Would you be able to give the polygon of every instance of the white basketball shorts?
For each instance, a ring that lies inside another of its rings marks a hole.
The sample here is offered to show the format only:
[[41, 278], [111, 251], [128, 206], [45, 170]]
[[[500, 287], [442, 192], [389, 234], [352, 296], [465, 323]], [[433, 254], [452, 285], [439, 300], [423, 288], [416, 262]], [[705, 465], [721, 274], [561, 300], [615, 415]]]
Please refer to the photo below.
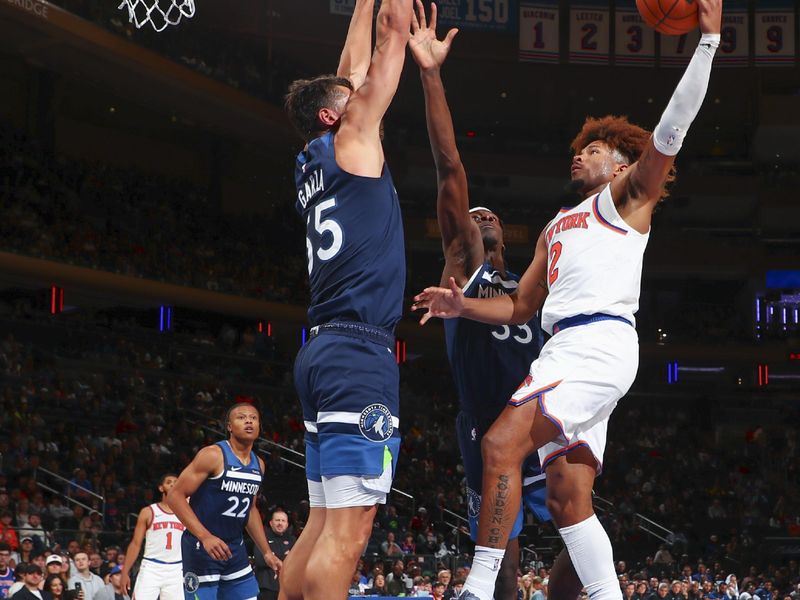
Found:
[[543, 469], [554, 459], [579, 446], [588, 446], [597, 461], [597, 472], [601, 472], [609, 418], [621, 397], [625, 395], [635, 379], [639, 360], [638, 337], [635, 328], [626, 323], [614, 320], [606, 320], [564, 329], [550, 338], [544, 346], [538, 359], [533, 362], [528, 376], [509, 401], [511, 406], [521, 406], [531, 401], [537, 401], [541, 413], [556, 425], [560, 432], [559, 438], [538, 448]]
[[182, 564], [163, 564], [143, 559], [135, 583], [132, 600], [180, 600], [184, 600], [183, 577]]

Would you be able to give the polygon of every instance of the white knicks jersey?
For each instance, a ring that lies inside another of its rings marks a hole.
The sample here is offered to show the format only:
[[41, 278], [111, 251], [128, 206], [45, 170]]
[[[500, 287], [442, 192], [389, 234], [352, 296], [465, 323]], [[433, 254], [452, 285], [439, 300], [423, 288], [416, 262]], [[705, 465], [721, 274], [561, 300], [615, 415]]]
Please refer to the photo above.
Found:
[[145, 535], [145, 541], [144, 560], [165, 564], [173, 564], [180, 563], [182, 559], [181, 546], [182, 535], [185, 528], [174, 513], [166, 512], [161, 509], [157, 502], [149, 506], [152, 512], [152, 519]]
[[635, 325], [634, 313], [638, 312], [643, 256], [650, 235], [639, 233], [625, 222], [616, 210], [609, 186], [571, 209], [564, 209], [548, 225], [545, 231], [545, 240], [548, 251], [547, 270], [548, 295], [542, 310], [542, 328], [552, 334], [554, 325], [563, 319], [580, 315], [606, 314], [625, 318]]

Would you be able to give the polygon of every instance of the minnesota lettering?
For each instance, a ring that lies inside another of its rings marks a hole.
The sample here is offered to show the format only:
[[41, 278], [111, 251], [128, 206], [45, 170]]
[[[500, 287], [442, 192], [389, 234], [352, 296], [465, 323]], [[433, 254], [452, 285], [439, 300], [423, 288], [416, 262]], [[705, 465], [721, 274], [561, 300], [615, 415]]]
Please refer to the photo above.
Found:
[[258, 493], [261, 484], [229, 480], [224, 480], [221, 485], [221, 489], [225, 491], [250, 495], [254, 495]]

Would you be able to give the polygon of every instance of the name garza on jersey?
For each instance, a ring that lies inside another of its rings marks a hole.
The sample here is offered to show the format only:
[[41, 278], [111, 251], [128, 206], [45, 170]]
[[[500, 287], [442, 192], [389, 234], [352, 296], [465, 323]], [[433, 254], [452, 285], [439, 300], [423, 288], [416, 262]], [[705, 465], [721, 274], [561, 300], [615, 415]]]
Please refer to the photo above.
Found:
[[251, 483], [239, 481], [226, 480], [221, 483], [221, 489], [228, 492], [245, 494], [250, 495], [254, 495], [258, 493], [260, 486], [258, 483]]
[[315, 170], [303, 184], [302, 188], [298, 189], [298, 200], [305, 209], [309, 201], [311, 201], [313, 197], [324, 190], [324, 184], [323, 173], [321, 169]]

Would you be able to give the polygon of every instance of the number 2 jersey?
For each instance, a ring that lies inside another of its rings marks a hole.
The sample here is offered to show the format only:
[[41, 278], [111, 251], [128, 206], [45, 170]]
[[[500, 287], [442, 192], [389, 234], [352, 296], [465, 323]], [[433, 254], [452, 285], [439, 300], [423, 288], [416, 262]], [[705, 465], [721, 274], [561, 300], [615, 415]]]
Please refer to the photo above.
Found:
[[334, 133], [329, 132], [310, 142], [305, 150], [297, 156], [295, 174], [297, 193], [296, 207], [306, 224], [307, 233], [306, 242], [311, 298], [308, 314], [310, 324], [314, 326], [335, 320], [356, 321], [392, 330], [401, 316], [406, 274], [403, 227], [398, 197], [387, 164], [380, 178], [361, 177], [343, 171], [335, 160]]
[[599, 193], [585, 200], [574, 208], [564, 209], [546, 226], [545, 239], [548, 251], [547, 277], [549, 292], [542, 310], [542, 328], [552, 334], [554, 325], [564, 319], [580, 315], [604, 314], [624, 318], [635, 325], [634, 314], [638, 311], [643, 257], [650, 233], [641, 234], [627, 224], [617, 211], [609, 184]]
[[228, 440], [216, 443], [223, 451], [224, 465], [221, 475], [207, 478], [189, 500], [190, 505], [200, 521], [211, 534], [227, 542], [241, 540], [254, 499], [262, 483], [262, 473], [259, 462], [254, 452], [250, 452], [250, 460], [245, 466], [231, 450]]
[[[502, 411], [510, 397], [527, 375], [531, 364], [538, 355], [542, 345], [542, 337], [537, 318], [533, 317], [527, 324], [506, 326], [490, 325], [463, 318], [444, 320], [447, 350], [462, 411], [480, 419], [494, 420]], [[504, 276], [487, 262], [477, 269], [464, 287], [464, 296], [474, 298], [488, 298], [512, 293], [518, 288], [519, 276], [508, 272]]]

